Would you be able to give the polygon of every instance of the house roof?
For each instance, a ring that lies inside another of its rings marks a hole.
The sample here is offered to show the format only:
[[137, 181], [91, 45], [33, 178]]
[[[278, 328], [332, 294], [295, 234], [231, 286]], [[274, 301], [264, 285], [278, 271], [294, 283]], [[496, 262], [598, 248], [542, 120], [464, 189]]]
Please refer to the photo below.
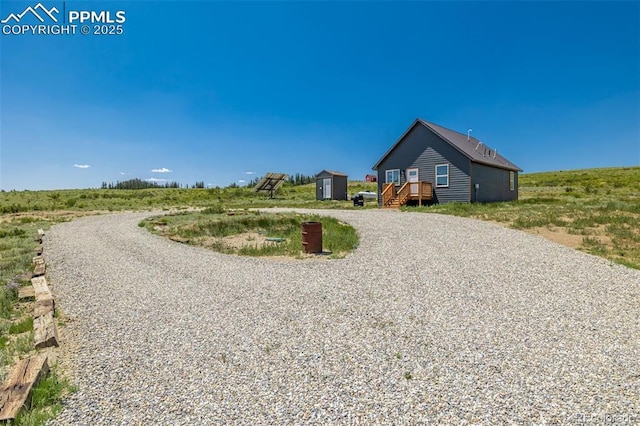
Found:
[[381, 162], [403, 141], [405, 136], [417, 125], [423, 125], [459, 151], [474, 162], [508, 170], [518, 171], [522, 171], [519, 167], [514, 164], [498, 153], [495, 149], [491, 148], [472, 136], [468, 138], [466, 134], [463, 134], [423, 120], [418, 118], [412, 124], [386, 153], [381, 158], [372, 168], [376, 171]]
[[316, 177], [321, 175], [325, 175], [327, 174], [335, 176], [338, 176], [347, 177], [347, 175], [343, 173], [335, 171], [327, 170], [326, 169], [316, 174]]

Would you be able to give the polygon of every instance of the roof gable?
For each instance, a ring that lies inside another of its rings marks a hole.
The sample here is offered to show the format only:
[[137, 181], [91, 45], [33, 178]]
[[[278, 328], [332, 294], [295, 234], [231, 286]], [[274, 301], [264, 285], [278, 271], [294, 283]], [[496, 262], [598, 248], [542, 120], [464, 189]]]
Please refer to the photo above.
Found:
[[347, 177], [347, 175], [343, 173], [337, 171], [333, 171], [324, 169], [320, 172], [316, 174], [316, 177], [329, 175], [336, 176]]
[[412, 124], [403, 134], [393, 146], [388, 150], [374, 166], [375, 171], [386, 158], [398, 145], [402, 143], [406, 135], [417, 125], [422, 125], [434, 133], [446, 142], [450, 144], [473, 162], [479, 163], [499, 168], [516, 171], [521, 171], [521, 169], [501, 155], [496, 150], [489, 147], [477, 139], [466, 135], [423, 120], [418, 118]]

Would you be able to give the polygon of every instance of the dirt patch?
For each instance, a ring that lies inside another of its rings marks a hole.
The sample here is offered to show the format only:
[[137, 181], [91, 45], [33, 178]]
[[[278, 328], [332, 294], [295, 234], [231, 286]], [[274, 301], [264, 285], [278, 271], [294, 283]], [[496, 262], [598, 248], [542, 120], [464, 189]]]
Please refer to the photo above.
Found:
[[581, 235], [569, 234], [562, 228], [535, 227], [535, 228], [528, 229], [525, 231], [535, 234], [539, 235], [545, 238], [555, 242], [575, 249], [582, 245], [583, 241], [583, 236]]
[[574, 249], [580, 248], [584, 242], [584, 238], [589, 238], [597, 241], [608, 248], [614, 248], [610, 236], [600, 234], [604, 231], [604, 226], [597, 227], [599, 228], [592, 229], [593, 233], [588, 235], [581, 235], [568, 233], [566, 228], [560, 227], [537, 227], [529, 229], [525, 229], [525, 231], [534, 234], [539, 235], [547, 239]]
[[30, 218], [36, 220], [40, 219], [42, 220], [69, 221], [78, 217], [91, 216], [109, 213], [108, 211], [73, 211], [57, 210], [55, 211], [35, 211], [5, 214], [0, 216], [0, 222], [8, 222], [14, 220], [19, 220], [22, 218]]
[[226, 248], [237, 250], [247, 247], [261, 248], [268, 245], [282, 244], [287, 241], [282, 242], [274, 241], [263, 234], [256, 232], [249, 232], [245, 233], [237, 234], [221, 238], [209, 237], [201, 241], [201, 244], [206, 247], [213, 247], [221, 243]]
[[[247, 246], [259, 248], [263, 247], [267, 245], [272, 245], [286, 243], [286, 241], [282, 242], [273, 241], [269, 240], [267, 236], [263, 234], [255, 232], [246, 232], [248, 233], [237, 234], [221, 238], [210, 237], [203, 240], [198, 241], [198, 244], [208, 248], [221, 244], [227, 249], [231, 249], [235, 251]], [[315, 260], [319, 261], [331, 259], [332, 252], [325, 251], [317, 254], [310, 254], [301, 252], [297, 255], [284, 255], [260, 256], [260, 258], [283, 261]]]
[[222, 238], [222, 242], [225, 247], [236, 249], [240, 249], [247, 246], [258, 248], [261, 248], [267, 245], [272, 244], [280, 244], [280, 243], [268, 241], [266, 235], [255, 232], [249, 232], [245, 233], [239, 234], [229, 236]]

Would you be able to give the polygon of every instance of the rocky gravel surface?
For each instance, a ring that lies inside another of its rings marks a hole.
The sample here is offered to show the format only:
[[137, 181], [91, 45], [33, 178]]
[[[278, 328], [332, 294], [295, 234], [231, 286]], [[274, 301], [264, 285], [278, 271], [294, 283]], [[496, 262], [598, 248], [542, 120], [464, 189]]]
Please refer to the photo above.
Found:
[[549, 424], [602, 424], [607, 417], [621, 424], [640, 424], [640, 272], [552, 243], [547, 240], [485, 222], [447, 216], [366, 209], [362, 211], [322, 211], [356, 226], [361, 236], [360, 248], [344, 259], [320, 261], [259, 259], [225, 255], [178, 243], [148, 233], [137, 225], [149, 213], [127, 213], [83, 218], [53, 227], [45, 240], [49, 276], [58, 304], [69, 318], [63, 334], [72, 348], [69, 361], [78, 391], [65, 400], [63, 410], [51, 424], [87, 425], [110, 424], [438, 424]]

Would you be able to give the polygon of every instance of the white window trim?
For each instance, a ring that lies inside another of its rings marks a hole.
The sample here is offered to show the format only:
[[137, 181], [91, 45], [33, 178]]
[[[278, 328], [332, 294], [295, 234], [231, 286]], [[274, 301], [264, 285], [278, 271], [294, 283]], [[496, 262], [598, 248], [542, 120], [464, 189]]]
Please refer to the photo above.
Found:
[[[435, 179], [436, 187], [442, 188], [445, 187], [449, 187], [449, 164], [436, 164], [435, 167]], [[446, 166], [447, 170], [446, 174], [438, 174], [437, 171], [438, 171], [438, 167], [443, 167], [441, 166]], [[438, 178], [440, 177], [446, 177], [446, 185], [442, 185], [438, 184]]]
[[515, 179], [516, 181], [515, 173], [514, 171], [510, 171], [509, 174], [509, 185], [510, 191], [515, 191]]
[[[400, 185], [400, 178], [401, 180], [400, 173], [400, 169], [387, 169], [389, 170], [385, 170], [385, 183], [393, 183], [396, 185]], [[394, 181], [393, 182], [393, 171], [394, 172], [397, 171], [398, 180], [397, 183]], [[389, 181], [388, 176], [389, 178], [389, 172], [392, 172], [391, 174], [392, 178], [392, 181]]]

